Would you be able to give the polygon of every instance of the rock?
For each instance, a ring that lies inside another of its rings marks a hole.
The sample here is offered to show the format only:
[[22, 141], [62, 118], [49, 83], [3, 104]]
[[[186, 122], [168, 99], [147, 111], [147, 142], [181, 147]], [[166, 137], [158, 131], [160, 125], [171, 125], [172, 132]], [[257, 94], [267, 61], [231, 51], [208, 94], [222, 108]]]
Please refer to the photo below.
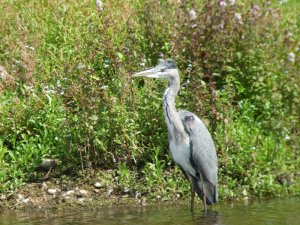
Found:
[[94, 200], [91, 198], [86, 198], [82, 197], [83, 198], [79, 198], [77, 199], [78, 203], [82, 203], [85, 202]]
[[50, 170], [52, 168], [56, 165], [56, 161], [53, 159], [44, 159], [41, 165], [40, 164], [41, 169], [45, 170], [46, 171]]
[[41, 189], [44, 191], [48, 188], [48, 185], [44, 182], [43, 181]]
[[78, 198], [82, 198], [83, 197], [88, 196], [89, 192], [86, 190], [81, 189], [81, 190], [78, 191], [77, 196]]
[[107, 197], [110, 196], [113, 191], [113, 188], [111, 187], [110, 186], [107, 190], [107, 196], [106, 194]]
[[29, 203], [29, 198], [27, 198], [20, 194], [18, 194], [18, 196], [17, 200], [18, 204], [25, 204]]
[[75, 191], [73, 190], [70, 190], [66, 191], [62, 193], [62, 197], [66, 198], [70, 198], [70, 197], [75, 195]]
[[86, 190], [79, 190], [79, 193], [83, 195], [88, 195], [88, 191]]
[[67, 195], [65, 196], [70, 196], [75, 195], [75, 191], [74, 190], [70, 190], [65, 193]]
[[0, 197], [1, 202], [2, 201], [7, 200], [7, 199], [6, 195], [2, 194]]
[[98, 189], [102, 188], [103, 186], [101, 183], [97, 182], [94, 184], [94, 186], [97, 190]]
[[14, 194], [15, 193], [11, 192], [6, 195], [7, 200], [9, 200], [13, 198]]
[[136, 199], [141, 198], [141, 193], [140, 192], [136, 192], [135, 197]]
[[81, 203], [85, 201], [85, 198], [81, 197], [83, 198], [78, 198], [77, 201]]
[[123, 191], [123, 192], [127, 194], [128, 192], [129, 194], [130, 190], [128, 187], [125, 187]]
[[48, 188], [47, 193], [51, 195], [55, 195], [58, 191], [57, 189], [49, 189]]

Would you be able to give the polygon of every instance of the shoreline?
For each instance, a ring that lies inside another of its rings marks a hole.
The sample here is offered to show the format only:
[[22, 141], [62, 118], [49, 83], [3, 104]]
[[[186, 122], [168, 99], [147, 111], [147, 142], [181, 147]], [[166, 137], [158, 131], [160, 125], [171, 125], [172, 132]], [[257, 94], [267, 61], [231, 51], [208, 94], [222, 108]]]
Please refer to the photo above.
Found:
[[[128, 189], [124, 191], [117, 188], [113, 188], [108, 186], [97, 186], [73, 181], [68, 184], [70, 185], [58, 184], [58, 179], [52, 179], [54, 180], [37, 183], [28, 183], [16, 190], [0, 194], [0, 211], [9, 210], [40, 210], [44, 211], [51, 210], [59, 211], [80, 209], [89, 210], [97, 210], [106, 207], [124, 206], [125, 207], [138, 207], [157, 206], [162, 205], [166, 206], [171, 205], [184, 205], [189, 211], [190, 205], [190, 192], [183, 195], [174, 195], [174, 197], [162, 197], [158, 194], [155, 198], [148, 193], [141, 193], [135, 190]], [[240, 203], [247, 204], [255, 201], [259, 201], [269, 199], [276, 199], [286, 197], [294, 197], [298, 195], [289, 194], [276, 197], [262, 198], [253, 197], [241, 198], [221, 199], [217, 205], [212, 206], [213, 209], [219, 206], [218, 204], [231, 204]], [[196, 201], [197, 208], [203, 208], [201, 200], [197, 196]]]

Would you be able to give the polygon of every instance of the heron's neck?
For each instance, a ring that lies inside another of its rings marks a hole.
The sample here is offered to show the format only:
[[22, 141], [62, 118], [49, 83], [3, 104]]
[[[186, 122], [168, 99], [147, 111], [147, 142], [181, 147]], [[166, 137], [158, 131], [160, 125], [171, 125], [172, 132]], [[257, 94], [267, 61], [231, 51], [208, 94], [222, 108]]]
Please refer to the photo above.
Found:
[[165, 119], [168, 127], [169, 133], [170, 136], [171, 134], [171, 138], [175, 138], [177, 142], [181, 142], [184, 141], [186, 134], [181, 120], [176, 109], [175, 104], [175, 98], [179, 90], [180, 84], [179, 85], [179, 80], [175, 81], [169, 83], [169, 87], [165, 90], [163, 100], [163, 106]]

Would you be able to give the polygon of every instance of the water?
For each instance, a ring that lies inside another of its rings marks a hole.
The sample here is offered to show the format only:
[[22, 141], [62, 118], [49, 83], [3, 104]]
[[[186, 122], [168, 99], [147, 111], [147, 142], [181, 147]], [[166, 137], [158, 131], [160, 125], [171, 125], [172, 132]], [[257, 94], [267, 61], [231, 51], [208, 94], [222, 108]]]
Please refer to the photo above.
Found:
[[41, 212], [37, 211], [33, 212], [15, 211], [0, 211], [0, 225], [54, 225], [58, 224], [63, 225], [73, 225], [82, 224], [89, 225], [93, 224], [112, 225], [128, 224], [133, 225], [141, 224], [146, 225], [200, 225], [204, 224], [215, 225], [259, 225], [261, 224], [266, 225], [270, 224], [275, 225], [300, 225], [300, 198], [289, 198], [242, 204], [220, 204], [212, 210], [208, 211], [206, 215], [198, 209], [195, 213], [191, 213], [187, 204], [182, 204], [175, 206], [171, 206], [121, 207], [112, 207], [94, 210], [53, 211]]

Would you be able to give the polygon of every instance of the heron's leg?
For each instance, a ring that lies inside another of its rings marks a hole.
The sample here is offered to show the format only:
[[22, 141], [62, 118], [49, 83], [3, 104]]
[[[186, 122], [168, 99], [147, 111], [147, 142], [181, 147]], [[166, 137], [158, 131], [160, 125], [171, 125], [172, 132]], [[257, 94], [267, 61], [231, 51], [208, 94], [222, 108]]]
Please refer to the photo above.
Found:
[[204, 208], [205, 214], [207, 210], [206, 195], [206, 191], [204, 185], [204, 181], [202, 176], [201, 173], [200, 174], [199, 172], [202, 186], [203, 198]]
[[194, 209], [194, 205], [195, 191], [195, 185], [194, 180], [192, 176], [188, 176], [189, 181], [190, 183], [191, 199], [191, 210], [193, 213]]

